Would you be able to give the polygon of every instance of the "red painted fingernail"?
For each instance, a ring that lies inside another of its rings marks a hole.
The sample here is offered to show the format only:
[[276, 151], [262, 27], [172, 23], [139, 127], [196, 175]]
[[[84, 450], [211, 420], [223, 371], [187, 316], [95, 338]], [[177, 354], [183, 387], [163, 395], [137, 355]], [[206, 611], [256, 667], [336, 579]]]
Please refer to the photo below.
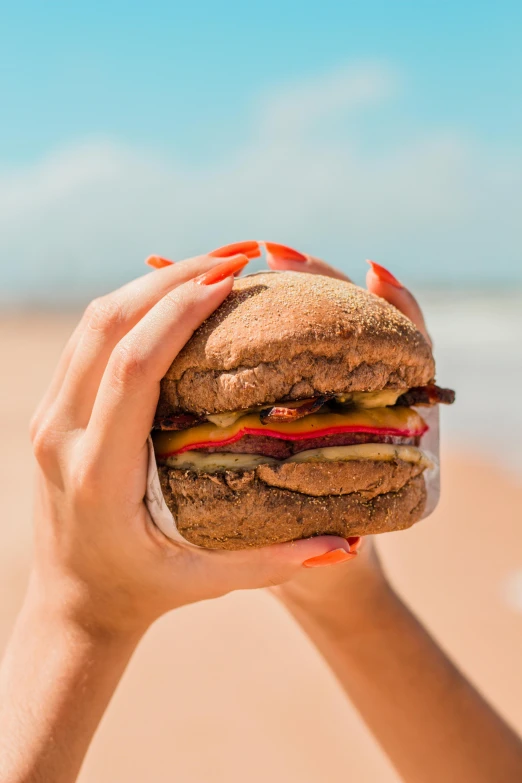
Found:
[[357, 536], [358, 537], [349, 537], [347, 540], [350, 548], [350, 552], [357, 552], [361, 546], [362, 542], [362, 541], [361, 537]]
[[350, 560], [357, 556], [355, 552], [347, 552], [343, 549], [336, 549], [319, 556], [307, 560], [303, 562], [303, 566], [309, 568], [318, 567], [336, 564]]
[[296, 250], [281, 244], [269, 242], [264, 242], [265, 246], [268, 253], [282, 259], [303, 262], [307, 261], [308, 257], [302, 253]]
[[246, 256], [250, 259], [256, 258], [261, 255], [261, 250], [257, 241], [246, 241], [235, 243], [221, 247], [209, 253], [210, 256], [221, 258], [221, 257], [225, 258], [239, 254], [242, 254]]
[[399, 289], [403, 289], [404, 287], [402, 283], [390, 272], [386, 268], [379, 264], [371, 260], [367, 260], [367, 263], [371, 266], [372, 270], [381, 282], [387, 283]]
[[241, 270], [249, 263], [249, 259], [245, 255], [241, 254], [231, 258], [199, 276], [193, 279], [195, 283], [201, 285], [210, 285], [220, 282]]
[[172, 261], [156, 255], [151, 255], [146, 259], [145, 263], [149, 266], [156, 269], [160, 269], [171, 265], [175, 263]]

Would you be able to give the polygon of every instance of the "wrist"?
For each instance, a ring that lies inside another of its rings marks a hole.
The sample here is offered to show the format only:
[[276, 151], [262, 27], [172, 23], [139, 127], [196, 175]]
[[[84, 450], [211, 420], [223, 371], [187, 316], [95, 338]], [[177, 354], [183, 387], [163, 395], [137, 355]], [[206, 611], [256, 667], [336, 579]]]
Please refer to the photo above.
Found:
[[134, 649], [151, 623], [138, 622], [134, 617], [131, 621], [124, 621], [120, 618], [113, 617], [114, 612], [107, 612], [103, 615], [95, 611], [92, 602], [88, 596], [88, 589], [84, 586], [61, 582], [52, 588], [33, 571], [29, 583], [20, 617], [31, 624], [45, 624], [53, 632], [96, 647]]
[[382, 572], [368, 574], [365, 579], [359, 579], [356, 584], [349, 584], [344, 590], [342, 585], [336, 585], [336, 589], [327, 594], [319, 590], [315, 592], [309, 588], [305, 591], [297, 585], [288, 584], [277, 589], [277, 596], [298, 622], [303, 626], [312, 624], [326, 631], [332, 630], [337, 633], [346, 632], [352, 635], [364, 632], [367, 627], [374, 630], [380, 619], [385, 619], [391, 605], [402, 603]]

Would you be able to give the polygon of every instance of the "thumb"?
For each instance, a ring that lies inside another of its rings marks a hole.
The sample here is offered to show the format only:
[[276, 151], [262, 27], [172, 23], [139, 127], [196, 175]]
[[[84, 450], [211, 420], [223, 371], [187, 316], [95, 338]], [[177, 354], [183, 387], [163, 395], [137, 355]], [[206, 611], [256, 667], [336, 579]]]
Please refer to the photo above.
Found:
[[371, 268], [368, 272], [366, 278], [367, 287], [370, 292], [386, 300], [393, 305], [411, 320], [426, 338], [431, 347], [432, 342], [429, 336], [422, 311], [417, 301], [411, 292], [384, 267], [372, 261], [368, 260]]
[[271, 546], [234, 552], [220, 552], [221, 562], [219, 566], [221, 587], [224, 593], [239, 589], [251, 589], [279, 585], [291, 579], [300, 572], [309, 568], [332, 565], [352, 559], [356, 556], [357, 545], [352, 542], [352, 547], [346, 538], [335, 536], [321, 536]]

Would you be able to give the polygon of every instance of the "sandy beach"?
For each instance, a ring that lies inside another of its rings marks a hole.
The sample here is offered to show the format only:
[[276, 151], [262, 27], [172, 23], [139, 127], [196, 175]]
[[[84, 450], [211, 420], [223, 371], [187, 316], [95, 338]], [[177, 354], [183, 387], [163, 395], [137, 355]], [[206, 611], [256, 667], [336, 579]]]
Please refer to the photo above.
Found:
[[[100, 728], [83, 769], [80, 783], [165, 783], [174, 779], [188, 783], [315, 783], [319, 782], [393, 783], [398, 778], [315, 651], [271, 596], [260, 592], [239, 594], [180, 610], [157, 623], [140, 646]], [[516, 471], [507, 471], [495, 452], [479, 451], [463, 430], [444, 441], [441, 503], [431, 518], [411, 530], [381, 537], [379, 547], [394, 585], [460, 667], [511, 723], [522, 732], [522, 679], [519, 666], [522, 647], [522, 597], [516, 586], [522, 572], [522, 483]], [[37, 313], [0, 316], [0, 354], [2, 358], [0, 472], [0, 581], [0, 645], [4, 645], [23, 597], [29, 566], [31, 542], [31, 496], [27, 473], [32, 459], [26, 430], [30, 414], [45, 388], [62, 347], [76, 320], [76, 315]], [[460, 387], [449, 371], [458, 366], [445, 359], [445, 383]]]

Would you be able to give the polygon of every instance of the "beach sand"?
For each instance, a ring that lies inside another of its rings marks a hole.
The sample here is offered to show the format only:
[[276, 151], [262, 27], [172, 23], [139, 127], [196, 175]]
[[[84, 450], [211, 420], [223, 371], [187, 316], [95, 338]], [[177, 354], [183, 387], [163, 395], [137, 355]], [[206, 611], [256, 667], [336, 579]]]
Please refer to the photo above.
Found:
[[[95, 739], [80, 778], [82, 783], [166, 783], [174, 779], [188, 783], [283, 783], [346, 783], [391, 783], [398, 778], [313, 648], [272, 597], [262, 592], [237, 594], [183, 609], [160, 620], [143, 641], [122, 682]], [[482, 457], [460, 437], [458, 449], [448, 444], [443, 449], [443, 489], [440, 505], [432, 517], [409, 531], [379, 538], [379, 547], [393, 583], [455, 661], [512, 724], [522, 732], [522, 680], [520, 669], [522, 642], [522, 614], [508, 588], [522, 568], [522, 487], [515, 474], [506, 473], [500, 462]], [[73, 315], [32, 315], [0, 317], [0, 354], [2, 358], [0, 472], [0, 581], [0, 645], [5, 643], [22, 600], [29, 566], [31, 542], [31, 500], [27, 475], [31, 460], [26, 423], [47, 383], [62, 346], [76, 319]]]

